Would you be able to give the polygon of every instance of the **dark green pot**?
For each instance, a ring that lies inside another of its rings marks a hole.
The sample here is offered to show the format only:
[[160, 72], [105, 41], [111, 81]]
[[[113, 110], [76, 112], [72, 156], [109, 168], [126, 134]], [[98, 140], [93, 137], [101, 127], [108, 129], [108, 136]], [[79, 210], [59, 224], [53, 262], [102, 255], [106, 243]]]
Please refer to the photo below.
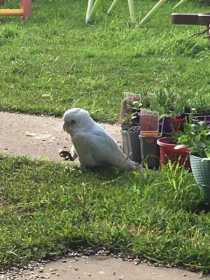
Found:
[[139, 133], [139, 129], [135, 127], [125, 130], [124, 128], [121, 132], [122, 134], [123, 149], [124, 153], [132, 160], [136, 162], [141, 163], [141, 153], [140, 146]]
[[160, 137], [145, 137], [140, 135], [139, 137], [140, 141], [141, 153], [142, 161], [144, 166], [150, 168], [148, 169], [152, 169], [156, 170], [159, 169], [160, 161], [160, 150], [158, 145], [157, 144], [157, 139]]
[[210, 203], [210, 158], [202, 158], [192, 155], [190, 155], [190, 162], [193, 175], [197, 183], [200, 187], [204, 195], [205, 203], [206, 201], [209, 205]]

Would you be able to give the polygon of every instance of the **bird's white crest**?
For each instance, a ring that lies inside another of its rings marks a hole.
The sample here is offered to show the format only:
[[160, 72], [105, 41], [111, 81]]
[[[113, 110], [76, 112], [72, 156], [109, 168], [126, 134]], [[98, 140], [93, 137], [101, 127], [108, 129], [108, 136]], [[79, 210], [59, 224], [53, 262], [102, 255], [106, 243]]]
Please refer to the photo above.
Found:
[[94, 121], [93, 120], [90, 116], [89, 112], [83, 109], [77, 108], [67, 110], [64, 114], [64, 118], [63, 116], [64, 122], [64, 130], [71, 134], [76, 132], [77, 130], [82, 129], [90, 129], [91, 126], [94, 125]]

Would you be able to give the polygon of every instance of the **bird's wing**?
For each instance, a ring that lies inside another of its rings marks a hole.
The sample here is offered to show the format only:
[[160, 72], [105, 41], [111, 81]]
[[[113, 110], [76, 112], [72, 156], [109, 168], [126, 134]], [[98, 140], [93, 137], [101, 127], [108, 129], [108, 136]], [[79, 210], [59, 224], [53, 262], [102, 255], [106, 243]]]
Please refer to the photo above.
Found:
[[123, 152], [113, 138], [101, 128], [96, 127], [96, 128], [90, 131], [83, 132], [78, 135], [75, 139], [77, 143], [78, 147], [79, 146], [77, 150], [81, 149], [82, 147], [82, 153], [87, 153], [87, 152], [91, 154], [91, 157], [93, 157], [95, 161], [103, 163], [109, 163], [115, 165], [116, 165], [121, 161], [125, 161], [126, 157]]

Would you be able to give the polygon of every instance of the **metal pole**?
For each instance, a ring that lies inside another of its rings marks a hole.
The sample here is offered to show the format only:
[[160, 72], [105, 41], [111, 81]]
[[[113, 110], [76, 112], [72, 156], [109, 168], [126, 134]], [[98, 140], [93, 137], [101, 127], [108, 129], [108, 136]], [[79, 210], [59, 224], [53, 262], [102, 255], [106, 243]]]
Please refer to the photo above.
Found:
[[159, 2], [154, 5], [152, 9], [148, 12], [142, 20], [141, 20], [139, 25], [142, 25], [154, 12], [166, 2], [166, 0], [160, 0]]
[[181, 0], [171, 9], [176, 9], [178, 7], [187, 0]]
[[99, 0], [95, 0], [95, 1], [92, 8], [91, 13], [91, 18], [99, 2]]
[[94, 0], [88, 0], [88, 5], [86, 13], [86, 18], [85, 21], [87, 25], [91, 19], [92, 10], [94, 2]]
[[132, 23], [135, 23], [136, 19], [135, 21], [135, 14], [134, 1], [132, 0], [128, 0], [128, 5], [129, 9], [130, 17]]
[[119, 0], [113, 0], [113, 1], [107, 12], [108, 16], [109, 15], [114, 7], [118, 1]]

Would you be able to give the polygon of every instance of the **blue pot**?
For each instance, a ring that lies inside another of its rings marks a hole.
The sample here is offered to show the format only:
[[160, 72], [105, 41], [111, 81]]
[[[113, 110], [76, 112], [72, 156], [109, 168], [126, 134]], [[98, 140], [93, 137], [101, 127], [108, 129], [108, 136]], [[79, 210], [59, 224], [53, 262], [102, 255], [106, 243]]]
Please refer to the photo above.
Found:
[[190, 155], [190, 162], [193, 175], [202, 192], [203, 192], [205, 201], [209, 204], [210, 204], [210, 158], [202, 158], [192, 155]]

